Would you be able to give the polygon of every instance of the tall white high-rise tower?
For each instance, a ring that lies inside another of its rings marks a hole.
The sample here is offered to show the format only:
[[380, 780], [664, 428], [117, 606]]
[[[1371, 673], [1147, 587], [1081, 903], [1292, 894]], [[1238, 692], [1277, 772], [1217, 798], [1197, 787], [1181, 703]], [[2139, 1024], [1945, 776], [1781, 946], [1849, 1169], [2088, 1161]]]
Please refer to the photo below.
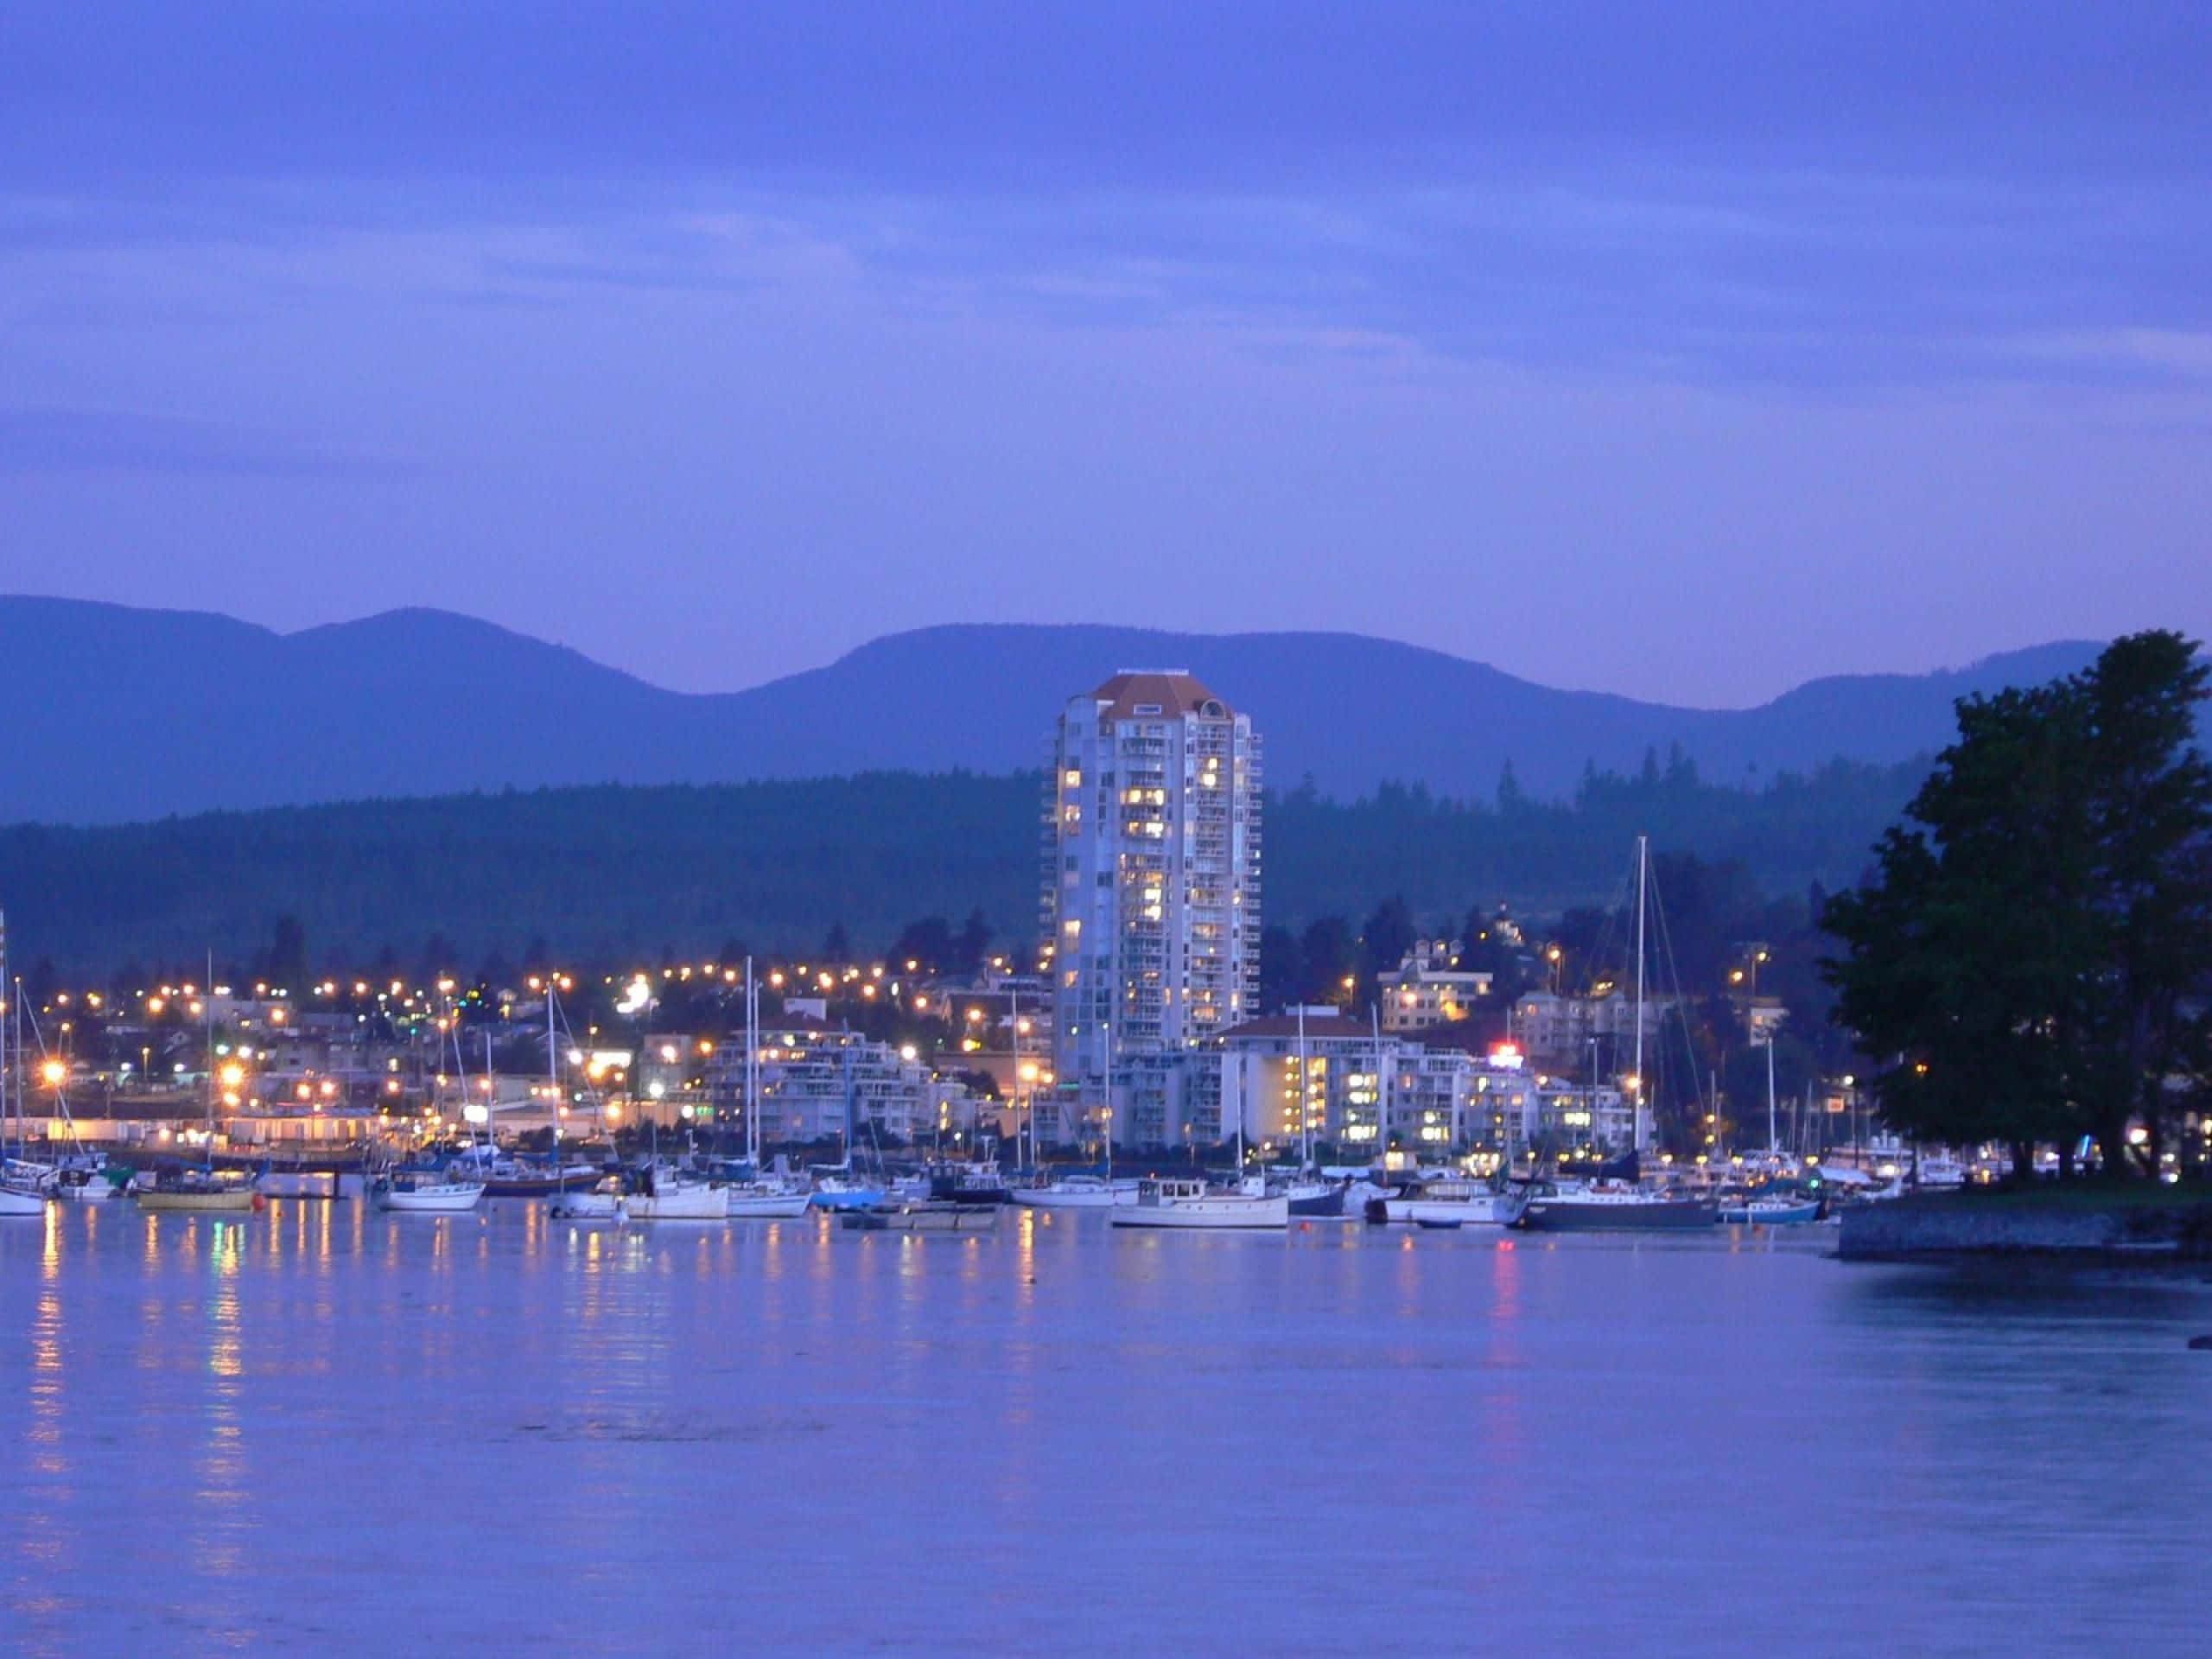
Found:
[[1179, 1055], [1208, 1036], [1255, 1012], [1261, 924], [1260, 743], [1249, 723], [1185, 671], [1125, 671], [1066, 704], [1058, 722], [1048, 798], [1043, 924], [1053, 957], [1055, 1058], [1063, 1135], [1093, 1135], [1101, 1109], [1111, 1106], [1113, 1140], [1130, 1147], [1176, 1144], [1186, 1135]]

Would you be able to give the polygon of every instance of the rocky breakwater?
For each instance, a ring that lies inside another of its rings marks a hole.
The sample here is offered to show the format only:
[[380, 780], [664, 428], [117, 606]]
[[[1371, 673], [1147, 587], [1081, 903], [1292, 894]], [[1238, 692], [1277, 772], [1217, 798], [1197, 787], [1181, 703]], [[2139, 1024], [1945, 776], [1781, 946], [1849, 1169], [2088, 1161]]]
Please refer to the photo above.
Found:
[[1843, 1215], [1837, 1253], [1846, 1260], [1904, 1260], [1980, 1255], [2038, 1255], [2102, 1258], [2212, 1259], [2212, 1199], [2115, 1195], [2107, 1198], [2079, 1190], [2047, 1192], [1967, 1193], [1910, 1198], [1855, 1207]]

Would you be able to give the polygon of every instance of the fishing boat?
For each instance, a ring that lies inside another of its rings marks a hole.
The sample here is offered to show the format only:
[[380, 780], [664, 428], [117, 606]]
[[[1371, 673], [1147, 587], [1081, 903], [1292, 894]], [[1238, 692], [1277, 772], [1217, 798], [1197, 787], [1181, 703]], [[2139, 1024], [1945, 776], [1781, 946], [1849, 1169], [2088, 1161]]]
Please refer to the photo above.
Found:
[[1141, 1180], [1135, 1202], [1113, 1211], [1109, 1221], [1114, 1227], [1173, 1230], [1282, 1230], [1287, 1226], [1289, 1212], [1287, 1198], [1237, 1187], [1216, 1187], [1193, 1179], [1165, 1178]]
[[1105, 1210], [1135, 1203], [1138, 1184], [1135, 1180], [1116, 1182], [1100, 1175], [1086, 1173], [1065, 1173], [1046, 1183], [1013, 1187], [1009, 1193], [1010, 1202], [1021, 1207], [1048, 1210]]
[[371, 1178], [367, 1192], [378, 1209], [397, 1213], [459, 1213], [474, 1210], [486, 1193], [483, 1181], [461, 1177], [449, 1170], [402, 1167], [379, 1173]]
[[685, 1221], [710, 1222], [726, 1220], [730, 1213], [728, 1188], [662, 1165], [647, 1166], [636, 1190], [627, 1192], [621, 1201], [623, 1218], [633, 1221]]
[[1439, 1222], [1506, 1226], [1518, 1218], [1526, 1195], [1498, 1190], [1485, 1182], [1463, 1177], [1434, 1177], [1399, 1188], [1395, 1192], [1368, 1200], [1365, 1211], [1366, 1219], [1375, 1224], [1423, 1224]]

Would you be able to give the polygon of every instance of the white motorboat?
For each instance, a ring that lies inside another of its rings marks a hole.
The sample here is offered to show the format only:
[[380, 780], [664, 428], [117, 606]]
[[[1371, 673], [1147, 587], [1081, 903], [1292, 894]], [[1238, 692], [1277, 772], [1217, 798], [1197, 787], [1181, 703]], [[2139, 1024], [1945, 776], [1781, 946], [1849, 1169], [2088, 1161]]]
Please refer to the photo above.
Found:
[[37, 1217], [45, 1214], [48, 1201], [45, 1194], [38, 1191], [12, 1185], [0, 1184], [0, 1217]]
[[1213, 1187], [1202, 1181], [1185, 1178], [1141, 1180], [1135, 1203], [1114, 1209], [1109, 1220], [1114, 1227], [1197, 1230], [1281, 1230], [1288, 1227], [1288, 1198], [1239, 1189]]
[[398, 1213], [458, 1213], [474, 1210], [484, 1197], [484, 1183], [473, 1179], [454, 1179], [441, 1173], [416, 1173], [403, 1170], [378, 1176], [370, 1182], [369, 1194], [378, 1209]]
[[1132, 1181], [1115, 1182], [1094, 1174], [1068, 1174], [1044, 1185], [1015, 1186], [1008, 1193], [1012, 1203], [1024, 1207], [1052, 1210], [1103, 1210], [1134, 1205], [1136, 1201], [1138, 1183]]
[[118, 1197], [121, 1189], [103, 1169], [66, 1166], [55, 1173], [52, 1191], [56, 1198], [66, 1201], [83, 1203], [101, 1202]]

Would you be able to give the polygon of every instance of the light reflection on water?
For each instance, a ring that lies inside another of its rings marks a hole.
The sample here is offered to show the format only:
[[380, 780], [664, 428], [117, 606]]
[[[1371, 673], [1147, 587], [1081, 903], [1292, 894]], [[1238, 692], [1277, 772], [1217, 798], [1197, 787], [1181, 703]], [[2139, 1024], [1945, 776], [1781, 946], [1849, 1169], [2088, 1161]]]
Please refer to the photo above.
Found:
[[488, 1645], [645, 1653], [740, 1646], [1090, 1649], [1681, 1651], [1852, 1650], [1980, 1651], [2024, 1585], [2085, 1586], [2037, 1605], [2035, 1646], [2196, 1651], [2186, 1599], [2212, 1478], [2194, 1452], [2212, 1369], [2183, 1338], [2212, 1325], [2212, 1299], [2196, 1280], [1968, 1274], [1837, 1265], [1802, 1239], [1586, 1240], [1298, 1227], [1287, 1238], [1114, 1235], [1096, 1218], [1011, 1212], [993, 1237], [842, 1233], [826, 1222], [620, 1229], [558, 1224], [520, 1204], [462, 1217], [385, 1217], [361, 1204], [282, 1201], [246, 1219], [60, 1206], [0, 1232], [0, 1282], [23, 1339], [3, 1349], [10, 1501], [0, 1514], [10, 1645], [24, 1649], [388, 1651], [497, 1615]]

